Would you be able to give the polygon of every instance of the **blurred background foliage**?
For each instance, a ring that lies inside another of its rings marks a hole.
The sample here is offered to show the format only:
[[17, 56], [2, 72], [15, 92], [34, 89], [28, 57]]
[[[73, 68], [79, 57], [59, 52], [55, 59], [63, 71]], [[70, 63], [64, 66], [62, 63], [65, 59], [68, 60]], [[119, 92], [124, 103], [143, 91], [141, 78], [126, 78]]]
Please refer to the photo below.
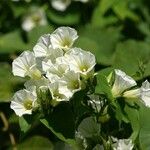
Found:
[[[18, 117], [15, 116], [14, 112], [10, 110], [9, 103], [15, 91], [19, 90], [23, 86], [24, 80], [18, 77], [14, 77], [11, 72], [11, 66], [12, 60], [16, 58], [23, 50], [31, 50], [40, 36], [46, 33], [51, 33], [56, 28], [60, 26], [70, 26], [76, 29], [80, 37], [75, 44], [76, 47], [80, 47], [90, 51], [96, 55], [97, 62], [96, 71], [99, 71], [103, 74], [107, 74], [108, 71], [114, 68], [118, 68], [124, 71], [129, 75], [133, 77], [140, 82], [146, 79], [150, 79], [150, 0], [90, 0], [85, 3], [78, 1], [73, 1], [63, 10], [59, 10], [53, 6], [51, 0], [0, 0], [0, 149], [8, 149], [17, 142], [18, 144], [18, 149], [35, 149], [37, 150], [44, 146], [47, 149], [54, 149], [69, 150], [69, 146], [59, 140], [38, 122], [34, 124], [30, 131], [20, 138], [20, 131], [18, 121]], [[142, 134], [148, 130], [150, 130], [150, 119], [147, 123], [146, 129]], [[144, 135], [140, 135], [145, 140], [141, 141], [146, 143], [145, 139], [150, 139]], [[25, 129], [26, 131], [26, 124], [24, 124]]]

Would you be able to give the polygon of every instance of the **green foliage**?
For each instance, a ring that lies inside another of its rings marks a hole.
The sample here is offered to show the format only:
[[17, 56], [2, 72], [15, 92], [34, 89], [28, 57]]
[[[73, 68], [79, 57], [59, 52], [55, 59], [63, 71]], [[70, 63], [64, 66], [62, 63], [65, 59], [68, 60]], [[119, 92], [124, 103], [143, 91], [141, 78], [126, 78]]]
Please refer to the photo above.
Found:
[[102, 75], [99, 73], [97, 76], [98, 84], [96, 88], [96, 93], [100, 93], [106, 95], [109, 100], [113, 100], [112, 93], [111, 92], [111, 88], [107, 80], [106, 76]]
[[150, 63], [149, 59], [150, 53], [149, 44], [144, 42], [137, 41], [131, 40], [120, 43], [117, 46], [113, 64], [114, 68], [118, 68], [123, 70], [130, 75], [136, 78], [137, 79], [141, 79], [150, 75]]
[[88, 138], [99, 136], [100, 130], [100, 123], [99, 125], [94, 117], [88, 117], [84, 119], [80, 124], [78, 128], [78, 130], [81, 134], [83, 137]]
[[66, 103], [61, 103], [63, 104], [60, 104], [56, 107], [55, 107], [53, 111], [50, 115], [46, 116], [46, 119], [41, 119], [41, 122], [54, 133], [57, 137], [66, 142], [70, 144], [74, 144], [75, 132], [74, 133], [75, 123], [74, 125], [75, 121], [74, 120], [72, 111], [70, 105]]
[[26, 140], [22, 143], [20, 143], [17, 147], [18, 150], [28, 150], [26, 149], [31, 150], [43, 149], [44, 148], [46, 150], [53, 150], [53, 144], [51, 143], [52, 142], [47, 139], [47, 138], [40, 136], [34, 136], [32, 137], [31, 137]]
[[149, 142], [150, 144], [149, 136], [150, 138], [149, 130], [150, 132], [150, 122], [149, 117], [150, 109], [145, 107], [146, 106], [143, 106], [140, 111], [140, 122], [141, 130], [140, 128], [139, 138], [141, 149], [148, 150], [150, 145]]
[[[97, 28], [92, 28], [88, 27], [83, 30], [83, 28], [79, 34], [80, 34], [81, 38], [77, 40], [76, 45], [76, 46], [81, 47], [86, 50], [90, 51], [95, 54], [96, 58], [97, 58], [97, 62], [104, 65], [108, 65], [112, 64], [112, 61], [115, 50], [115, 45], [116, 47], [117, 42], [120, 38], [120, 29], [112, 28], [105, 29]], [[107, 40], [107, 44], [105, 43]]]

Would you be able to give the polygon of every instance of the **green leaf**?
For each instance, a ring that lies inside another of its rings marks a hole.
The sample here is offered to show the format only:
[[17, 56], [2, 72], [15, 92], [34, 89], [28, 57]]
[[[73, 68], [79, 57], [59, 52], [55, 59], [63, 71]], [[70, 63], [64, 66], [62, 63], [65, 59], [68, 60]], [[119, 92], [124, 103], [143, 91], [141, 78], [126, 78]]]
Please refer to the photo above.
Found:
[[69, 104], [67, 103], [62, 103], [60, 104], [54, 108], [53, 112], [48, 117], [47, 115], [45, 119], [41, 119], [41, 122], [54, 133], [57, 137], [63, 141], [64, 141], [72, 145], [76, 144], [75, 143], [74, 139], [75, 135], [75, 123], [73, 113], [71, 108]]
[[99, 1], [99, 3], [96, 8], [95, 8], [93, 13], [91, 22], [92, 26], [96, 27], [100, 26], [98, 27], [106, 27], [104, 26], [109, 25], [117, 22], [118, 21], [117, 17], [113, 16], [115, 15], [106, 16], [108, 17], [104, 16], [104, 15], [109, 8], [113, 5], [116, 0], [103, 0]]
[[40, 114], [36, 113], [32, 113], [32, 115], [25, 115], [19, 118], [19, 124], [21, 131], [21, 138], [23, 139], [29, 132], [30, 131], [36, 127], [37, 127], [38, 124], [39, 126], [40, 120], [39, 122], [40, 116]]
[[120, 0], [101, 0], [98, 6], [101, 13], [102, 14], [104, 15], [106, 12], [107, 10], [108, 12], [108, 8], [109, 9]]
[[20, 150], [38, 150], [42, 149], [47, 150], [53, 150], [53, 143], [52, 145], [51, 141], [44, 137], [40, 136], [35, 136], [28, 138], [28, 139], [21, 143], [17, 145], [17, 149]]
[[[124, 109], [120, 103], [118, 102], [120, 101], [116, 101], [116, 102], [112, 104], [114, 106], [115, 110], [115, 114], [116, 118], [119, 122], [120, 124], [123, 120], [125, 123], [129, 123], [129, 120], [127, 115], [124, 110]], [[121, 98], [121, 102], [125, 103], [122, 101], [122, 100]]]
[[78, 128], [78, 130], [81, 134], [82, 136], [86, 138], [90, 138], [94, 137], [99, 136], [100, 132], [100, 123], [99, 125], [94, 117], [88, 117], [84, 119], [80, 124]]
[[113, 28], [103, 29], [103, 30], [99, 28], [92, 28], [86, 27], [88, 28], [82, 29], [79, 33], [80, 37], [75, 44], [76, 47], [81, 47], [82, 49], [90, 51], [95, 54], [96, 58], [97, 58], [97, 62], [104, 65], [108, 65], [112, 64], [113, 57], [112, 57], [115, 51], [115, 48], [117, 43], [120, 38], [120, 29]]
[[131, 136], [131, 138], [134, 142], [135, 141], [139, 134], [140, 128], [140, 122], [139, 124], [140, 120], [139, 113], [138, 109], [131, 107], [127, 105], [125, 105], [125, 109], [124, 109], [127, 115], [132, 127], [133, 132]]
[[98, 82], [97, 80], [96, 93], [105, 94], [106, 94], [106, 95], [109, 100], [113, 100], [112, 91], [111, 93], [111, 88], [107, 80], [106, 76], [102, 75], [99, 73], [98, 72], [97, 78]]
[[71, 102], [74, 115], [76, 122], [80, 121], [80, 120], [83, 116], [84, 115], [86, 114], [88, 110], [87, 109], [83, 103], [84, 103], [84, 97], [86, 102], [87, 102], [87, 98], [85, 98], [85, 91], [79, 91], [77, 92], [73, 95], [73, 96], [70, 101]]
[[120, 19], [124, 20], [126, 18], [130, 18], [135, 21], [137, 21], [139, 19], [137, 15], [132, 11], [129, 9], [128, 4], [129, 6], [128, 1], [120, 0], [116, 3], [115, 4], [114, 6], [113, 4], [113, 9], [114, 11]]
[[22, 51], [26, 49], [28, 49], [27, 44], [23, 42], [21, 35], [19, 31], [14, 31], [9, 33], [8, 33], [4, 35], [1, 35], [0, 38], [0, 53], [12, 53], [18, 51]]
[[113, 67], [116, 68], [120, 69], [124, 71], [129, 75], [134, 77], [136, 79], [140, 79], [144, 77], [146, 77], [150, 75], [150, 58], [149, 60], [150, 52], [150, 47], [148, 43], [137, 41], [131, 40], [129, 40], [118, 44], [116, 50], [116, 52], [114, 58]]
[[25, 133], [26, 132], [31, 128], [31, 124], [29, 124], [27, 120], [23, 117], [19, 117], [19, 123], [21, 130], [21, 131]]
[[139, 135], [139, 138], [141, 149], [145, 150], [149, 150], [150, 146], [150, 116], [149, 118], [150, 112], [150, 108], [143, 106], [141, 106], [140, 113], [140, 123], [141, 127]]
[[15, 90], [17, 87], [18, 86], [23, 83], [24, 79], [23, 81], [21, 78], [14, 77], [11, 73], [11, 69], [9, 64], [5, 63], [0, 63], [0, 67], [1, 65], [0, 70], [0, 102], [9, 102], [12, 97], [14, 92], [15, 92]]
[[58, 12], [51, 9], [51, 11], [49, 8], [49, 12], [48, 10], [47, 14], [50, 20], [52, 20], [52, 22], [53, 22], [60, 25], [73, 25], [79, 23], [80, 19], [80, 12], [79, 14], [77, 10], [76, 12], [76, 8], [72, 7], [74, 8], [70, 9], [70, 12], [69, 10], [64, 12]]

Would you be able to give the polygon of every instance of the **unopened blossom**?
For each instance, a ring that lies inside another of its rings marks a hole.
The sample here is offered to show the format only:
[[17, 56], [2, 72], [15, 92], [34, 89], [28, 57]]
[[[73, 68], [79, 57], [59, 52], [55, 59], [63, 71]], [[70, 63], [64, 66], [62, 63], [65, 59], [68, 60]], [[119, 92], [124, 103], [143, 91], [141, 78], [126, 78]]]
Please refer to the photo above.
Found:
[[124, 91], [130, 89], [130, 88], [135, 86], [136, 85], [137, 85], [134, 79], [129, 76], [124, 72], [118, 69], [115, 69], [115, 79], [112, 89], [112, 93], [114, 97], [117, 97], [121, 96]]
[[69, 49], [71, 50], [67, 52], [65, 56], [67, 57], [70, 68], [72, 70], [76, 72], [80, 73], [85, 76], [87, 77], [94, 73], [94, 68], [96, 64], [95, 56], [90, 52], [82, 50], [81, 48], [71, 48], [73, 49]]
[[32, 92], [25, 89], [23, 90], [21, 90], [15, 93], [15, 95], [14, 95], [12, 100], [11, 103], [10, 107], [15, 111], [16, 115], [21, 116], [25, 114], [32, 114], [32, 111], [35, 106], [36, 108], [36, 103], [35, 103], [37, 99], [36, 95], [34, 95], [36, 94]]
[[31, 8], [31, 9], [23, 19], [22, 26], [23, 30], [27, 31], [28, 32], [34, 28], [34, 27], [39, 26], [43, 26], [47, 24], [47, 21], [45, 13], [42, 9], [37, 7], [35, 7]]
[[29, 51], [26, 51], [24, 52], [17, 58], [13, 61], [12, 66], [12, 71], [15, 76], [18, 76], [23, 77], [28, 76], [34, 79], [38, 79], [41, 78], [41, 73], [37, 67], [36, 64], [36, 60], [33, 52]]
[[115, 143], [113, 145], [113, 150], [132, 150], [134, 146], [131, 139], [118, 139], [114, 138]]
[[140, 98], [142, 101], [143, 103], [144, 101], [144, 104], [148, 107], [150, 107], [150, 83], [146, 80], [142, 85], [141, 89], [141, 93]]
[[72, 46], [75, 41], [78, 37], [77, 32], [75, 29], [68, 27], [61, 27], [57, 29], [51, 34], [51, 43], [53, 48], [56, 49], [58, 48], [64, 50], [64, 51], [68, 51]]
[[52, 7], [57, 10], [60, 11], [65, 11], [70, 4], [71, 2], [71, 0], [52, 0], [51, 3]]
[[140, 98], [141, 93], [141, 89], [139, 88], [136, 89], [128, 90], [123, 93], [123, 97], [128, 98]]
[[51, 36], [50, 34], [46, 34], [42, 36], [41, 36], [38, 41], [36, 45], [34, 46], [33, 50], [35, 54], [36, 57], [43, 57], [49, 59], [53, 62], [54, 62], [57, 57], [63, 56], [63, 51], [60, 49], [56, 49], [52, 48], [51, 41]]

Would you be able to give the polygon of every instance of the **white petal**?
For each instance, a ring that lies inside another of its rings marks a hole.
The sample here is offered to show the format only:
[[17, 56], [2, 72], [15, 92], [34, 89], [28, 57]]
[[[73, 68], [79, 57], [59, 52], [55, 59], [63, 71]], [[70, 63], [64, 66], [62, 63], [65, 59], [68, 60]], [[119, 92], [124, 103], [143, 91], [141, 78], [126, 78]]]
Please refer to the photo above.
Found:
[[113, 150], [132, 150], [134, 146], [131, 139], [115, 139], [115, 142], [117, 143], [113, 144]]
[[147, 80], [142, 84], [141, 91], [141, 99], [147, 107], [150, 107], [150, 84]]
[[83, 3], [86, 3], [90, 0], [73, 0], [75, 1], [79, 1]]
[[137, 85], [134, 79], [127, 75], [126, 74], [126, 73], [118, 69], [115, 69], [115, 81], [112, 88], [112, 93], [114, 97], [122, 96], [120, 95], [126, 90], [136, 85]]
[[56, 83], [51, 83], [49, 87], [50, 90], [52, 95], [53, 100], [60, 101], [68, 101], [69, 100], [68, 97], [67, 98], [65, 94], [67, 93], [61, 93], [59, 87], [59, 85], [60, 87], [59, 82], [54, 82]]
[[42, 68], [44, 72], [47, 72], [51, 67], [52, 65], [53, 67], [53, 62], [52, 64], [51, 60], [47, 60], [49, 61], [42, 61]]
[[135, 89], [127, 91], [123, 93], [123, 97], [130, 98], [140, 98], [141, 93], [141, 89], [139, 88], [140, 89]]
[[35, 58], [33, 53], [29, 51], [26, 51], [24, 52], [17, 58], [13, 61], [12, 66], [12, 71], [15, 76], [25, 77], [25, 76], [29, 74], [30, 70], [31, 67], [35, 65], [36, 65]]
[[66, 1], [62, 0], [52, 0], [51, 3], [53, 8], [54, 8], [59, 11], [65, 11], [68, 6], [70, 5], [71, 1], [72, 0], [64, 0]]
[[25, 82], [24, 87], [25, 85], [26, 89], [34, 93], [36, 92], [36, 89], [41, 87], [42, 86], [47, 86], [47, 88], [50, 83], [49, 80], [43, 77], [44, 78], [42, 78], [38, 80], [33, 80], [35, 79], [27, 80], [29, 81]]
[[63, 56], [63, 51], [60, 49], [56, 49], [52, 48], [51, 42], [50, 39], [51, 35], [50, 34], [46, 34], [42, 36], [41, 36], [38, 41], [38, 43], [34, 46], [33, 50], [35, 54], [36, 57], [44, 57], [51, 60], [53, 63], [57, 57]]
[[41, 36], [38, 41], [38, 43], [34, 46], [33, 50], [35, 54], [36, 57], [46, 57], [46, 56], [49, 52], [51, 47], [50, 36], [50, 34], [46, 34], [42, 36]]
[[26, 17], [23, 22], [22, 25], [23, 30], [27, 31], [28, 32], [34, 28], [35, 27], [35, 23], [33, 21], [30, 17]]
[[142, 83], [142, 88], [146, 89], [150, 89], [150, 84], [146, 79], [146, 81]]

